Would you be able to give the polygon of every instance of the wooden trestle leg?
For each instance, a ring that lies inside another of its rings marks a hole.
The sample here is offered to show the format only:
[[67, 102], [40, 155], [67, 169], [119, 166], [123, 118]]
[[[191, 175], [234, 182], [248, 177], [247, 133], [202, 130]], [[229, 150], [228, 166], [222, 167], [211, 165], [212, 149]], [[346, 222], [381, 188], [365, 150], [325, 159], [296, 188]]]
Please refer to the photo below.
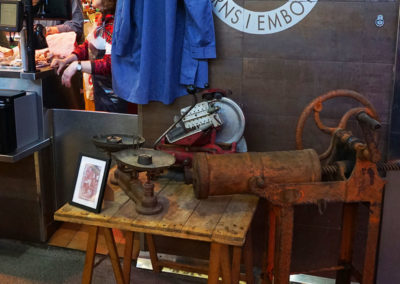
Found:
[[124, 253], [123, 272], [124, 278], [127, 283], [131, 282], [130, 281], [131, 268], [132, 262], [136, 267], [138, 257], [140, 252], [140, 242], [139, 233], [135, 233], [130, 231], [126, 231], [125, 234], [125, 246]]
[[229, 249], [228, 245], [219, 245], [222, 247], [220, 248], [221, 254], [220, 263], [222, 275], [222, 282], [225, 284], [232, 284], [231, 271], [231, 261], [229, 255]]
[[82, 278], [82, 284], [90, 284], [92, 279], [94, 262], [96, 251], [98, 236], [99, 227], [95, 226], [89, 226], [89, 234], [87, 244], [87, 245], [84, 268]]
[[115, 277], [118, 284], [123, 284], [125, 283], [122, 272], [119, 260], [119, 257], [117, 252], [114, 238], [113, 233], [111, 228], [103, 228], [103, 230], [107, 246]]
[[218, 283], [219, 276], [222, 275], [222, 283], [229, 284], [233, 283], [232, 280], [232, 266], [229, 255], [229, 246], [213, 242], [212, 241], [210, 249], [209, 267], [208, 276], [208, 284], [214, 284]]
[[252, 284], [256, 281], [254, 281], [253, 270], [253, 246], [252, 239], [251, 228], [250, 228], [247, 234], [246, 239], [244, 246], [244, 250], [243, 255], [244, 253], [244, 259], [246, 275], [246, 283], [248, 284]]
[[220, 274], [220, 269], [221, 249], [221, 245], [217, 243], [212, 242], [211, 244], [210, 251], [209, 267], [208, 278], [208, 284], [214, 284], [218, 283], [218, 279]]
[[239, 283], [240, 279], [240, 269], [242, 252], [242, 248], [238, 246], [234, 246], [233, 248], [232, 265], [232, 283], [235, 284]]
[[150, 256], [151, 261], [154, 273], [155, 272], [161, 272], [162, 268], [159, 264], [158, 259], [157, 252], [154, 240], [152, 234], [146, 234], [146, 238]]
[[125, 231], [125, 245], [124, 252], [123, 269], [123, 273], [125, 281], [130, 282], [131, 264], [132, 260], [132, 256], [134, 232]]

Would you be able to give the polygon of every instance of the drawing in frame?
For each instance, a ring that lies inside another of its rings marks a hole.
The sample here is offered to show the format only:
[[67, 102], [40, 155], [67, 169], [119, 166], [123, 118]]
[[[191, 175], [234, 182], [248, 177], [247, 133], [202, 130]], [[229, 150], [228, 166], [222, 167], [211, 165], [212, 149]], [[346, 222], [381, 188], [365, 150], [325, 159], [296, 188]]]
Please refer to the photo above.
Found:
[[99, 213], [100, 212], [109, 170], [110, 160], [80, 153], [77, 169], [75, 185], [70, 202], [73, 205], [91, 212]]

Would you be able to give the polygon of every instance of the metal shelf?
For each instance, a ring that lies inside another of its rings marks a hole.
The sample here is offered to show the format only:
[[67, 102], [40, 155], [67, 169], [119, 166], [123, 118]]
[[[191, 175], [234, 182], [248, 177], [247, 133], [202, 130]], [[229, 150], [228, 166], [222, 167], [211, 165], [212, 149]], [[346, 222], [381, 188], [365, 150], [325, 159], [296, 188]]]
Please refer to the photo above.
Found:
[[30, 144], [26, 146], [16, 150], [16, 151], [7, 155], [1, 154], [0, 155], [0, 162], [3, 162], [14, 163], [50, 145], [51, 144], [51, 140], [52, 139], [48, 138], [46, 139], [37, 141]]
[[54, 68], [49, 67], [37, 68], [37, 72], [32, 73], [28, 72], [23, 72], [22, 67], [13, 67], [1, 66], [0, 69], [0, 77], [7, 78], [16, 78], [20, 79], [33, 80], [42, 79], [47, 77], [56, 75], [56, 72]]

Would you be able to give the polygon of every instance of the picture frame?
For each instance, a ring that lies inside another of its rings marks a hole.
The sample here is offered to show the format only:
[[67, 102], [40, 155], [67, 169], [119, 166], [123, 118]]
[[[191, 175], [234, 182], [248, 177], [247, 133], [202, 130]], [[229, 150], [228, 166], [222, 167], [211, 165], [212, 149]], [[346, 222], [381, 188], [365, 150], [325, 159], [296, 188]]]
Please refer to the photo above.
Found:
[[102, 201], [104, 196], [104, 192], [107, 181], [110, 164], [110, 159], [102, 158], [80, 153], [79, 156], [75, 178], [75, 185], [69, 203], [72, 205], [91, 212], [98, 213], [101, 211]]

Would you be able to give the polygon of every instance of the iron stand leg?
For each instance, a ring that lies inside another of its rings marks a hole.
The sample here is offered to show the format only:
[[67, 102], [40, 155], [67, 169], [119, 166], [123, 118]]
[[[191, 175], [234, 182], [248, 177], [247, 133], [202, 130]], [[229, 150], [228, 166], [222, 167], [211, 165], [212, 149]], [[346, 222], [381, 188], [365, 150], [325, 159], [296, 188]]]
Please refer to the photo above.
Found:
[[370, 284], [374, 283], [375, 271], [376, 256], [376, 252], [378, 244], [379, 231], [380, 227], [381, 209], [381, 203], [376, 203], [374, 204], [370, 204], [370, 213], [369, 217], [367, 237], [366, 248], [363, 271], [362, 276], [362, 284]]
[[291, 257], [293, 234], [294, 210], [293, 206], [284, 206], [286, 207], [281, 207], [277, 210], [276, 219], [276, 233], [274, 265], [274, 284], [289, 284], [290, 275]]
[[337, 284], [351, 284], [352, 264], [352, 259], [353, 251], [354, 239], [356, 228], [356, 223], [358, 204], [356, 203], [345, 203], [343, 206], [342, 227], [341, 236], [341, 240], [340, 255], [338, 263], [339, 265], [344, 266], [344, 269], [337, 272], [336, 279]]

